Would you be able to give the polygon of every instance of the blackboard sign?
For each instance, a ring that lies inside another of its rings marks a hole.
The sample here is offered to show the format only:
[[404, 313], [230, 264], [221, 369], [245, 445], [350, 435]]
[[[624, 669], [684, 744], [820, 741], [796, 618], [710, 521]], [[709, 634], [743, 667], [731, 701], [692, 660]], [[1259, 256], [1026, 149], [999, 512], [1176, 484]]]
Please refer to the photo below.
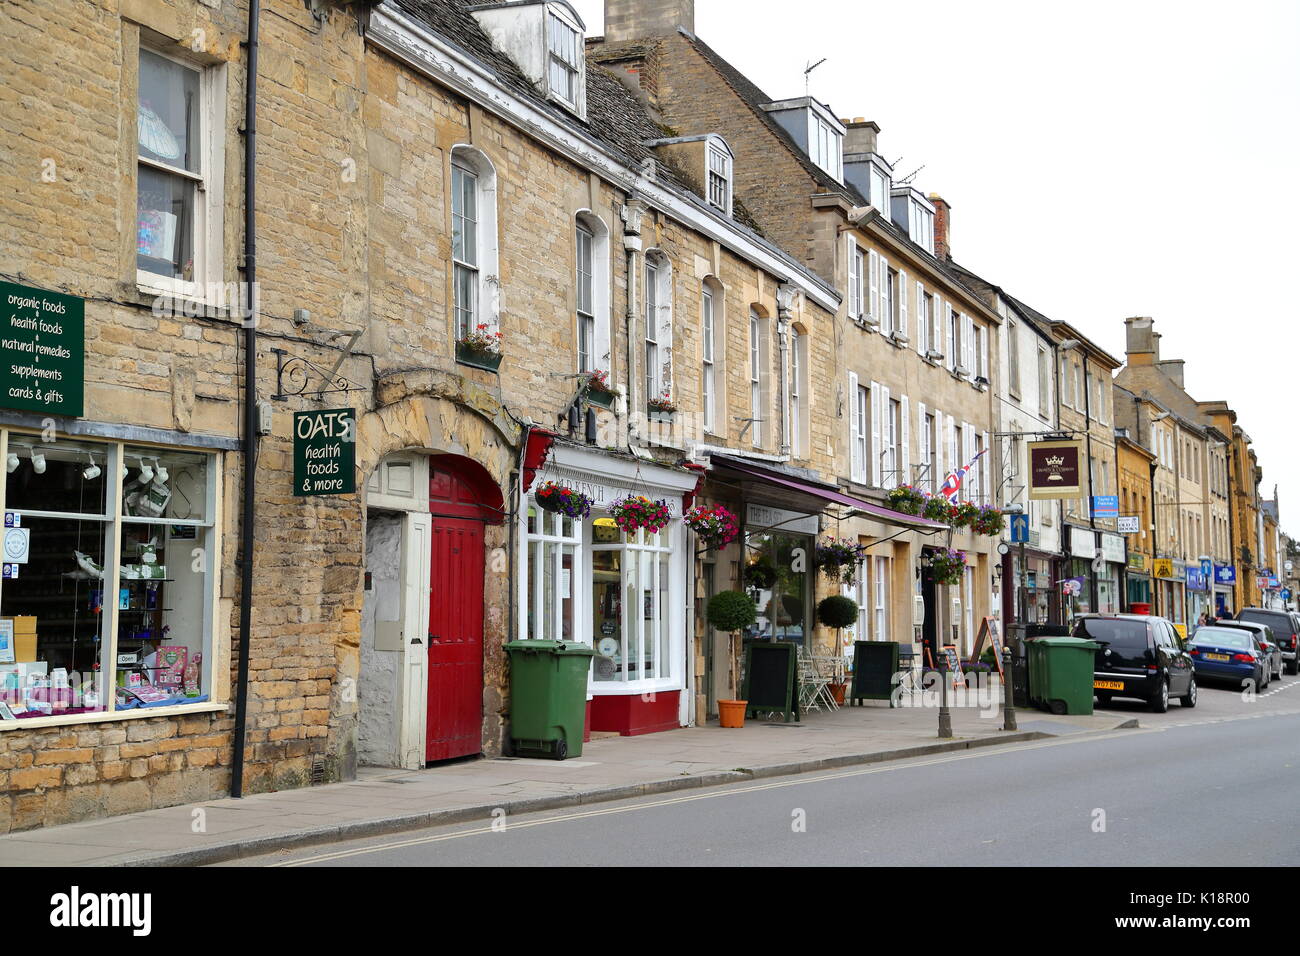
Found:
[[747, 703], [747, 713], [752, 716], [759, 712], [782, 712], [789, 723], [792, 714], [796, 721], [800, 720], [797, 686], [797, 660], [798, 646], [792, 642], [751, 641], [745, 646], [745, 673], [742, 696]]
[[897, 642], [855, 641], [854, 646], [853, 680], [848, 696], [850, 700], [859, 704], [865, 699], [889, 700], [893, 707], [894, 675], [899, 671], [899, 646]]
[[355, 493], [356, 414], [353, 408], [295, 413], [293, 458], [294, 480], [294, 496], [312, 496]]
[[1002, 661], [1003, 651], [1000, 633], [1000, 625], [997, 619], [985, 616], [982, 621], [979, 633], [972, 650], [970, 659], [973, 664], [978, 660], [983, 650], [985, 640], [987, 639], [992, 649], [999, 674], [1003, 674], [1003, 665]]
[[961, 683], [964, 679], [960, 664], [960, 657], [956, 645], [945, 645], [941, 652], [954, 687]]

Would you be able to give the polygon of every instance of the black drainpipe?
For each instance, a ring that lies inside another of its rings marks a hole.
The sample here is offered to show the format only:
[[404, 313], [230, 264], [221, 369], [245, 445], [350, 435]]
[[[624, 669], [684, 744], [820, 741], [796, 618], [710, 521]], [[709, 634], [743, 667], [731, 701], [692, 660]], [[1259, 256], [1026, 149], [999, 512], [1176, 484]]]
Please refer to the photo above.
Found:
[[244, 273], [247, 309], [245, 316], [243, 494], [241, 540], [240, 643], [238, 660], [235, 717], [230, 794], [234, 798], [242, 798], [250, 655], [255, 519], [254, 473], [256, 468], [258, 439], [257, 424], [256, 355], [259, 302], [256, 286], [255, 198], [256, 125], [259, 0], [249, 0], [247, 52], [244, 185]]

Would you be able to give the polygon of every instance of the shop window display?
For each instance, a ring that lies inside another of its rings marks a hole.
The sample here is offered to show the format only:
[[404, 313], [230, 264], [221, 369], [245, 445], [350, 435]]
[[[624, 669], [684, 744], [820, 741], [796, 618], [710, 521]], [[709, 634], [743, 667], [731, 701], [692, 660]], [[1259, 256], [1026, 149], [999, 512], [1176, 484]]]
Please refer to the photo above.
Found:
[[18, 720], [205, 700], [210, 679], [210, 639], [213, 616], [211, 587], [214, 550], [212, 458], [208, 455], [66, 439], [50, 442], [12, 432], [5, 434], [8, 470], [4, 496], [7, 559], [0, 595], [0, 718]]
[[771, 570], [765, 575], [751, 575], [750, 580], [764, 585], [760, 587], [751, 586], [751, 593], [755, 592], [759, 613], [756, 623], [746, 636], [802, 643], [806, 634], [810, 572], [815, 544], [810, 535], [773, 532], [747, 533], [746, 540], [747, 564]]

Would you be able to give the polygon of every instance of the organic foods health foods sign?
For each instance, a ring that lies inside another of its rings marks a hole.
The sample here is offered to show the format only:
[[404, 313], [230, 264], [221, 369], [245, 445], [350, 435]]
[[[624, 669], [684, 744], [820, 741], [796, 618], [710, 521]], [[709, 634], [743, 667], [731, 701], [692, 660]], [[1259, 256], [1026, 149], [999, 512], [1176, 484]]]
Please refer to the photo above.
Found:
[[83, 415], [84, 391], [84, 299], [6, 282], [0, 282], [0, 342], [4, 361], [0, 367], [0, 406], [72, 417]]
[[1081, 464], [1083, 460], [1081, 440], [1062, 440], [1036, 442], [1028, 444], [1030, 481], [1029, 497], [1036, 500], [1053, 499], [1067, 499], [1083, 497]]
[[356, 428], [355, 409], [343, 409], [294, 413], [294, 495], [301, 496], [349, 494], [356, 492], [355, 468]]

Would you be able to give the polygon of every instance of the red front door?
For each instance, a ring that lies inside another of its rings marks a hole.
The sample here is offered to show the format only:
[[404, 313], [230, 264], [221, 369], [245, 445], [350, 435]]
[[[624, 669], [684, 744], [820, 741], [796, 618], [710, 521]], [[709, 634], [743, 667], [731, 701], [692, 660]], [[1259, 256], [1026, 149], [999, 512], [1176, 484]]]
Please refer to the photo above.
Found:
[[431, 589], [430, 605], [426, 760], [435, 761], [480, 753], [481, 748], [483, 683], [483, 576], [484, 572], [483, 523], [476, 521], [434, 516], [432, 524]]
[[483, 603], [484, 565], [483, 521], [446, 515], [466, 512], [467, 485], [454, 474], [434, 468], [431, 477], [431, 584], [429, 628], [426, 760], [435, 761], [481, 753], [483, 690]]

